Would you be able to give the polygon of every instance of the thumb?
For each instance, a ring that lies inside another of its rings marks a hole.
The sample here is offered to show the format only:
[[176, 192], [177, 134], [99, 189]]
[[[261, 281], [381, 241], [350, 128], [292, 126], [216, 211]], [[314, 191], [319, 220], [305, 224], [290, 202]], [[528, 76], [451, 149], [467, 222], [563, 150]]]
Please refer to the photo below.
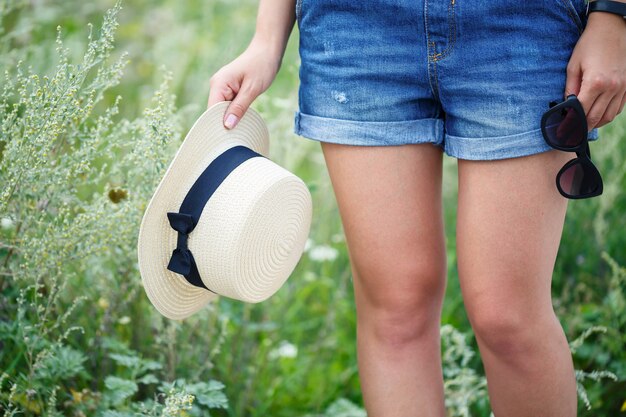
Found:
[[581, 66], [576, 62], [570, 62], [567, 67], [566, 74], [566, 82], [564, 94], [564, 99], [566, 99], [568, 95], [572, 94], [579, 95], [582, 79], [582, 73]]
[[224, 124], [227, 129], [231, 129], [235, 127], [238, 122], [243, 116], [256, 96], [258, 95], [252, 85], [244, 79], [241, 88], [226, 110], [225, 113]]

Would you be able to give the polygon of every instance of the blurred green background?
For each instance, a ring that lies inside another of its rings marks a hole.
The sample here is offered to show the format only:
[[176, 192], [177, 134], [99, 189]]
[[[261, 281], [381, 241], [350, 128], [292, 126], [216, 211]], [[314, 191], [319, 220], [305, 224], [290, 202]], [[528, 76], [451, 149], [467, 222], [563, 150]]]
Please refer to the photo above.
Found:
[[[293, 116], [298, 104], [298, 30], [295, 26], [275, 82], [251, 105], [266, 119], [271, 135], [270, 158], [304, 179], [313, 194], [313, 222], [307, 248], [294, 273], [277, 294], [256, 306], [222, 298], [188, 320], [177, 322], [162, 318], [145, 297], [136, 263], [136, 237], [144, 208], [190, 125], [206, 107], [210, 76], [245, 50], [254, 33], [257, 1], [126, 1], [118, 11], [113, 1], [36, 1], [2, 0], [0, 42], [3, 76], [0, 151], [0, 292], [0, 411], [3, 415], [124, 416], [144, 415], [287, 416], [364, 416], [356, 360], [356, 326], [350, 267], [341, 222], [319, 143], [293, 134]], [[570, 202], [553, 281], [554, 306], [571, 344], [579, 386], [579, 415], [608, 416], [626, 415], [625, 348], [626, 224], [626, 148], [623, 114], [600, 130], [600, 142], [592, 144], [593, 155], [606, 183], [603, 197]], [[490, 416], [482, 365], [463, 305], [456, 269], [455, 230], [457, 184], [456, 160], [445, 156], [444, 199], [449, 274], [442, 323], [446, 400], [449, 416]]]

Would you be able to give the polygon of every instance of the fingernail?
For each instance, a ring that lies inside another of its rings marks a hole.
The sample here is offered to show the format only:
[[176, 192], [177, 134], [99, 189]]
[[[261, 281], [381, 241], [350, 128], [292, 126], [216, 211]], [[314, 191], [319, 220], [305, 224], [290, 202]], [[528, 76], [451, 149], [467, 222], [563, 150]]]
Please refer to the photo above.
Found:
[[225, 121], [225, 125], [227, 128], [232, 129], [236, 124], [238, 120], [238, 118], [237, 116], [233, 114], [229, 114], [226, 119]]

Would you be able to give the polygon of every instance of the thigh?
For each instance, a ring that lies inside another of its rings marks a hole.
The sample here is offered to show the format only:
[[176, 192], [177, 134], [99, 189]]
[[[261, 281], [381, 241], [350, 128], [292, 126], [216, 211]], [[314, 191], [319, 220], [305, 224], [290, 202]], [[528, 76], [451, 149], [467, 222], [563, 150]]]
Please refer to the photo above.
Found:
[[477, 161], [459, 160], [459, 186], [457, 228], [457, 256], [460, 284], [466, 308], [473, 325], [487, 322], [486, 326], [499, 322], [518, 324], [532, 322], [532, 317], [553, 313], [551, 301], [551, 278], [561, 236], [568, 200], [558, 193], [555, 183], [555, 176], [562, 165], [571, 158], [571, 154], [555, 150], [529, 156], [492, 161]]
[[353, 270], [357, 310], [372, 307], [407, 309], [416, 308], [417, 300], [430, 300], [440, 304], [445, 285], [446, 260], [441, 195], [442, 149], [432, 144], [413, 144], [397, 146], [362, 146], [322, 143], [322, 147], [341, 217]]

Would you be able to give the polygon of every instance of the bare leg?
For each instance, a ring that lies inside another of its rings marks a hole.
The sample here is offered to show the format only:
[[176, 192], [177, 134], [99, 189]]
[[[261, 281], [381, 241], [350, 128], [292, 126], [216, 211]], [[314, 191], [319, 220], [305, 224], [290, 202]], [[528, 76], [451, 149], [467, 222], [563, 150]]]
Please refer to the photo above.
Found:
[[446, 284], [446, 266], [441, 194], [442, 151], [431, 144], [416, 144], [397, 146], [350, 146], [323, 142], [322, 147], [340, 212], [351, 262], [357, 312], [357, 353], [360, 379], [364, 401], [369, 417], [445, 417], [439, 334], [441, 310]]
[[553, 309], [551, 295], [551, 281], [568, 202], [558, 192], [555, 185], [556, 172], [573, 155], [554, 150], [530, 156], [496, 161], [477, 161], [459, 160], [459, 190], [457, 232], [459, 279], [468, 315], [476, 336], [487, 377], [491, 406], [496, 417], [576, 417], [577, 399], [574, 368], [566, 337]]

